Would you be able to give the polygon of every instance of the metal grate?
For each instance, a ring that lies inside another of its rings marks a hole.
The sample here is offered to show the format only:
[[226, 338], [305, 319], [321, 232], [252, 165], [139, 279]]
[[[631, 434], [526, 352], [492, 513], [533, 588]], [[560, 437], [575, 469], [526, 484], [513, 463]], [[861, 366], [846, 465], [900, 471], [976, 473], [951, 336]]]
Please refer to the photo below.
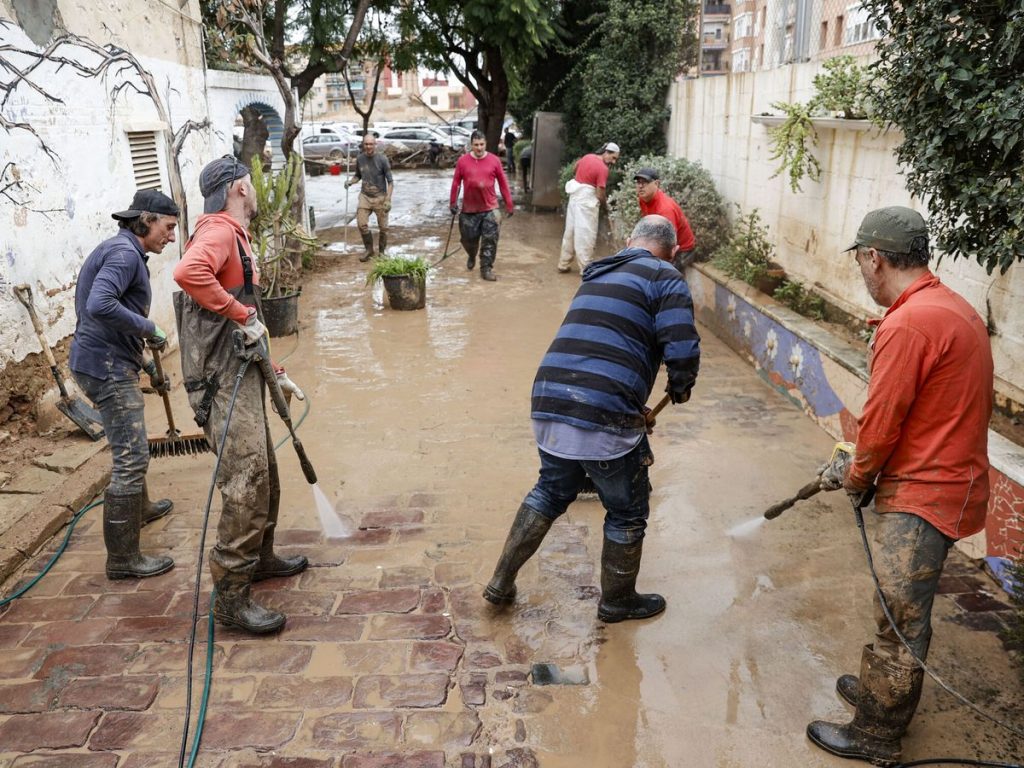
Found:
[[132, 163], [137, 189], [159, 189], [161, 185], [161, 178], [156, 136], [155, 132], [149, 131], [128, 133]]

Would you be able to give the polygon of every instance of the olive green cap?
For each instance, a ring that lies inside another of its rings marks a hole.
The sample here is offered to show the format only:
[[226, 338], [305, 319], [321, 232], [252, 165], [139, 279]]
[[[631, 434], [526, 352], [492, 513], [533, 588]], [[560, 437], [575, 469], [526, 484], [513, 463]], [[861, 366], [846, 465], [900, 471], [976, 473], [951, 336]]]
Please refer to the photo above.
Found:
[[864, 218], [858, 230], [855, 242], [844, 250], [849, 251], [859, 246], [897, 253], [909, 253], [914, 239], [920, 237], [928, 237], [927, 225], [920, 213], [909, 208], [900, 206], [891, 206], [870, 211]]

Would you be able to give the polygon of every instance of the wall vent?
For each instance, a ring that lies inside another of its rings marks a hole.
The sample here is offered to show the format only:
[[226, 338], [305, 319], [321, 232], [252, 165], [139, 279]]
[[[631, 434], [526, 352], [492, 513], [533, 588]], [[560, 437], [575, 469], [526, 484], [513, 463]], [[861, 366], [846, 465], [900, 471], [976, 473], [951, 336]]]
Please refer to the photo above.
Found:
[[129, 142], [133, 168], [137, 189], [158, 189], [162, 186], [157, 146], [156, 133], [152, 131], [127, 132]]

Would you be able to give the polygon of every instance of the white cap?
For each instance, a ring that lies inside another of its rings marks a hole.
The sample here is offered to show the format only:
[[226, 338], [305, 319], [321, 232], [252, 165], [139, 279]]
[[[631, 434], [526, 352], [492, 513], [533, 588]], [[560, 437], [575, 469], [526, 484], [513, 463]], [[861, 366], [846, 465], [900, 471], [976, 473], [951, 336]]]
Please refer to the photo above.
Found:
[[608, 142], [604, 144], [603, 151], [607, 152], [620, 153], [620, 148], [616, 143], [612, 142]]

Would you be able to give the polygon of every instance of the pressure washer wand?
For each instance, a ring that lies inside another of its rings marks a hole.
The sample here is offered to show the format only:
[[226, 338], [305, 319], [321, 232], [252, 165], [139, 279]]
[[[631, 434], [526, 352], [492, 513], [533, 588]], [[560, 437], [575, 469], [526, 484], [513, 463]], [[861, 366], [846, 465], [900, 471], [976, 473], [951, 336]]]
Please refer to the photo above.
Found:
[[776, 518], [785, 511], [793, 506], [797, 501], [809, 499], [818, 493], [822, 490], [820, 478], [816, 477], [813, 481], [805, 485], [794, 495], [769, 507], [764, 513], [764, 518], [771, 520]]
[[292, 423], [287, 401], [281, 389], [269, 355], [269, 346], [265, 336], [254, 345], [245, 345], [245, 336], [241, 330], [235, 330], [232, 335], [236, 353], [243, 359], [249, 359], [256, 362], [266, 383], [276, 411], [288, 428], [294, 449], [307, 482], [311, 485], [317, 484], [317, 476], [300, 440], [297, 436]]

